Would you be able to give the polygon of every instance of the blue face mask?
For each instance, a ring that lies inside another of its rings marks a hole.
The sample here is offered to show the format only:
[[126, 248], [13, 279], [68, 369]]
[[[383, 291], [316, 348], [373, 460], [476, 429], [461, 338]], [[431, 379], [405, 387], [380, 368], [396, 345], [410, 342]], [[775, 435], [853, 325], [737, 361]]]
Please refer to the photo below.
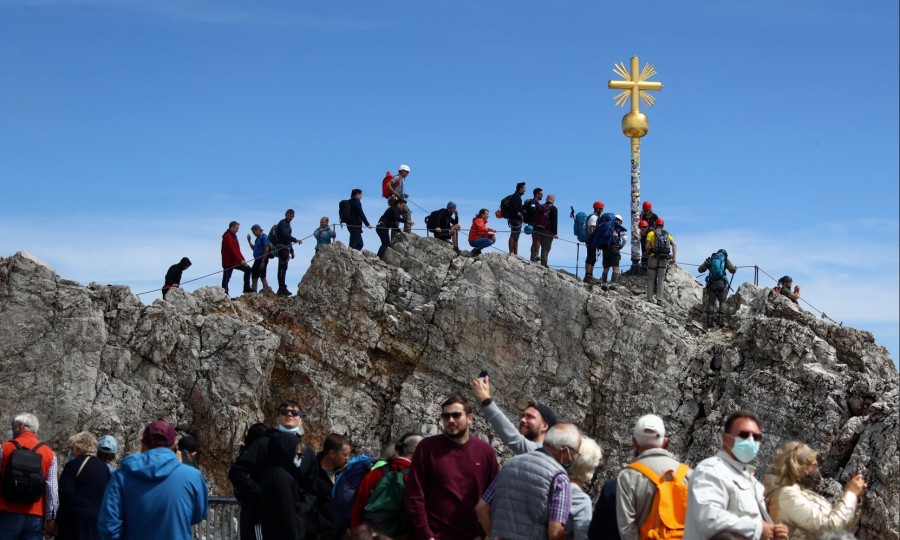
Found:
[[73, 454], [71, 450], [70, 449], [67, 453], [67, 459], [70, 460], [74, 459], [75, 456]]
[[291, 428], [287, 428], [279, 424], [278, 429], [278, 430], [282, 432], [295, 433], [299, 432], [300, 428], [299, 424], [297, 427]]
[[743, 463], [749, 463], [755, 459], [759, 451], [760, 443], [754, 441], [752, 437], [744, 439], [737, 437], [733, 437], [735, 442], [731, 450], [736, 459]]
[[297, 468], [301, 467], [302, 463], [302, 458], [298, 457], [295, 457], [293, 461], [294, 466]]

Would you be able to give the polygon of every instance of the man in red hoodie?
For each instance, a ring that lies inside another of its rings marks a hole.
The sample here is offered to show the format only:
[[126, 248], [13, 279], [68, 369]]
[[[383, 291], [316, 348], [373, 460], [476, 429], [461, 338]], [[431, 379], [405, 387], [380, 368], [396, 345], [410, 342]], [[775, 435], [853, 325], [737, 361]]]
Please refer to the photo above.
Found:
[[248, 293], [253, 292], [250, 286], [250, 280], [251, 276], [250, 267], [245, 261], [241, 252], [237, 236], [240, 224], [235, 221], [231, 221], [228, 228], [223, 234], [221, 250], [223, 271], [222, 282], [222, 286], [227, 296], [228, 292], [228, 284], [235, 269], [243, 272], [243, 293]]

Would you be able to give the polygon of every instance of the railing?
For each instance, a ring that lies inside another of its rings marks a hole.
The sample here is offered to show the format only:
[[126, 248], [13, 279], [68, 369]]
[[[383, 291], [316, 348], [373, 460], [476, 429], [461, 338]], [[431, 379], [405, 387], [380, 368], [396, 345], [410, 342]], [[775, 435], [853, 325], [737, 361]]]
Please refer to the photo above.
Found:
[[193, 527], [193, 540], [239, 540], [239, 508], [237, 499], [224, 497], [209, 497], [209, 513], [207, 519]]

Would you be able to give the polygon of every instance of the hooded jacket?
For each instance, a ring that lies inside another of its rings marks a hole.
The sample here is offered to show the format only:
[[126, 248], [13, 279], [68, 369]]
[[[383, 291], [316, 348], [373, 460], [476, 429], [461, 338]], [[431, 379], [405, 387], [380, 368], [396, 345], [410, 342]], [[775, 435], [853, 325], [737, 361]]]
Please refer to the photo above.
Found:
[[162, 538], [169, 540], [192, 540], [191, 526], [204, 520], [208, 512], [208, 490], [205, 480], [199, 470], [178, 462], [176, 454], [169, 448], [154, 448], [139, 454], [126, 456], [108, 484], [101, 506], [98, 524], [100, 538], [104, 540], [156, 540]]
[[494, 229], [487, 227], [485, 218], [475, 217], [472, 222], [472, 226], [469, 233], [469, 240], [470, 242], [479, 238], [486, 237], [490, 237], [494, 230]]

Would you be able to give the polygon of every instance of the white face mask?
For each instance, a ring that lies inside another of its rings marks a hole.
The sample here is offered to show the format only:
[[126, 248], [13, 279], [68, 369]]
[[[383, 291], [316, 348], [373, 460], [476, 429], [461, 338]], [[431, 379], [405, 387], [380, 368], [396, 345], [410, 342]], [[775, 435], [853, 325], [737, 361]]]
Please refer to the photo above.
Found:
[[279, 424], [277, 429], [282, 432], [292, 433], [296, 433], [303, 436], [304, 432], [301, 424], [293, 428], [288, 428], [283, 426]]

